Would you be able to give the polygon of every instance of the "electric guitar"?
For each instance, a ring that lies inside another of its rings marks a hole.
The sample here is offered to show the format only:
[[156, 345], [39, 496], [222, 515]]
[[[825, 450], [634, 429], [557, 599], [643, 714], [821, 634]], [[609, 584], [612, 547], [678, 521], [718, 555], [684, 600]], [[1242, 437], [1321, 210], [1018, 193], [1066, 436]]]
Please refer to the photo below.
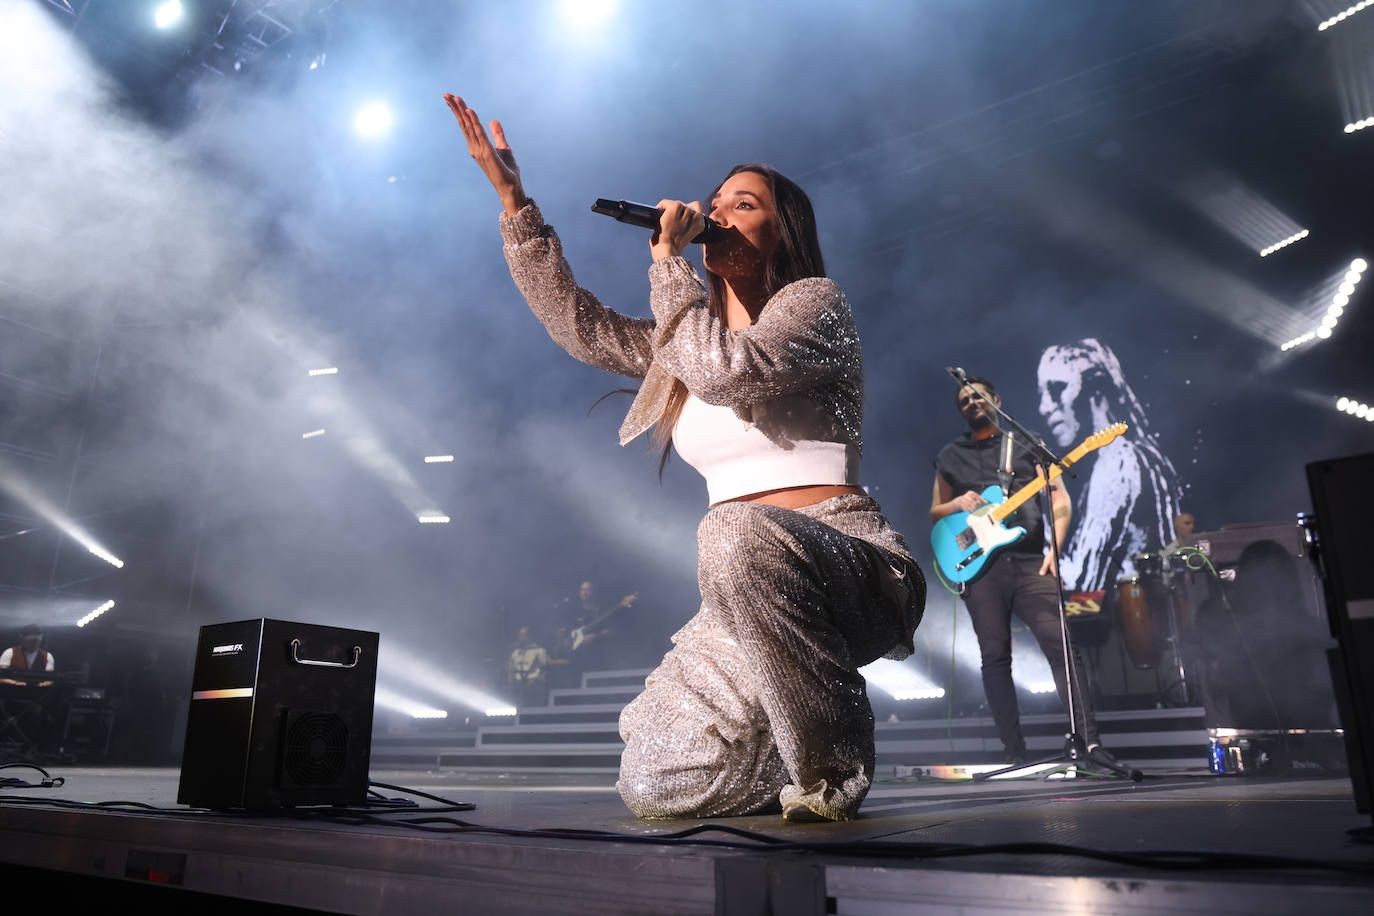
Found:
[[633, 593], [626, 596], [618, 603], [589, 622], [573, 630], [569, 635], [572, 650], [576, 650], [586, 641], [595, 635], [599, 626], [622, 609], [630, 607], [638, 597], [637, 593]]
[[[971, 512], [956, 512], [939, 520], [932, 529], [931, 542], [939, 569], [950, 582], [963, 583], [975, 580], [994, 556], [1027, 533], [1024, 527], [1007, 528], [1002, 522], [1051, 481], [1062, 475], [1060, 465], [1049, 467], [1048, 478], [1038, 477], [1005, 499], [1000, 486], [990, 486], [980, 494], [987, 502]], [[1062, 460], [1066, 468], [1093, 451], [1109, 444], [1126, 431], [1126, 424], [1118, 423], [1088, 437]]]

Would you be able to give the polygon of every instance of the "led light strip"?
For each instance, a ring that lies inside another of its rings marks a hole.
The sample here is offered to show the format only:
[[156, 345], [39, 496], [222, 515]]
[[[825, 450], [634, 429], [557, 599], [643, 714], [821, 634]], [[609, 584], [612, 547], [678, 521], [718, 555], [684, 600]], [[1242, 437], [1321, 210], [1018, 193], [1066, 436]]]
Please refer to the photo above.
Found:
[[1347, 397], [1340, 397], [1336, 402], [1337, 409], [1359, 419], [1374, 422], [1374, 409], [1368, 405]]
[[194, 691], [192, 695], [192, 700], [211, 699], [240, 698], [248, 698], [253, 696], [254, 688], [249, 687], [245, 688], [231, 688]]
[[1282, 240], [1259, 251], [1260, 257], [1265, 257], [1289, 245], [1306, 238], [1311, 233], [1306, 228]]
[[1374, 0], [1359, 0], [1361, 1], [1349, 7], [1345, 10], [1321, 22], [1317, 27], [1318, 31], [1325, 31], [1370, 6]]
[[1331, 336], [1352, 296], [1363, 277], [1368, 265], [1364, 258], [1356, 258], [1351, 262], [1350, 267], [1333, 297], [1325, 315], [1317, 328], [1283, 343], [1279, 348], [1283, 351], [1287, 351], [1317, 338], [1326, 339]]

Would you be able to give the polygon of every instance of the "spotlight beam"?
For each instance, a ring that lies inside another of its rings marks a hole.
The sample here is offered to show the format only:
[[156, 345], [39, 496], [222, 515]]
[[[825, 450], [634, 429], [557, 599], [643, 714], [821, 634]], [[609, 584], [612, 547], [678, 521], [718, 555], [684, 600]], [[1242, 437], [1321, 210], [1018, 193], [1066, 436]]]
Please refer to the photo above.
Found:
[[35, 513], [61, 530], [91, 553], [118, 569], [124, 568], [124, 561], [117, 557], [67, 514], [59, 510], [19, 474], [4, 464], [0, 464], [0, 490], [5, 491], [27, 506]]

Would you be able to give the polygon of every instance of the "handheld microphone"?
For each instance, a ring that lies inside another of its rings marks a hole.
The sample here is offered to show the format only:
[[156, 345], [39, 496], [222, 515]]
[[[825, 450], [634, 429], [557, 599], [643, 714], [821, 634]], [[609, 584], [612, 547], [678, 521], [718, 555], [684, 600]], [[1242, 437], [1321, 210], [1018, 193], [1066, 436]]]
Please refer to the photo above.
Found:
[[945, 370], [960, 386], [961, 388], [967, 385], [967, 376], [964, 370], [959, 367], [951, 367], [947, 366]]
[[[591, 208], [593, 212], [608, 216], [620, 222], [653, 230], [659, 229], [663, 209], [630, 201], [598, 198]], [[700, 243], [712, 240], [722, 231], [719, 225], [709, 218], [705, 216], [705, 229], [690, 241]]]

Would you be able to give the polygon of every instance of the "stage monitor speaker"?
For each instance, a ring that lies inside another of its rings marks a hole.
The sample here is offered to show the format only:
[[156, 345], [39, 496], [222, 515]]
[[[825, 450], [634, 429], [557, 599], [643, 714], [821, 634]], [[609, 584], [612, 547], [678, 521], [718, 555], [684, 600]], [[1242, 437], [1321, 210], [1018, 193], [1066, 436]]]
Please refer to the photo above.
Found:
[[267, 619], [258, 619], [201, 627], [197, 649], [177, 802], [212, 809], [256, 809], [361, 803], [366, 799], [379, 635], [369, 632]]
[[1339, 646], [1328, 654], [1345, 741], [1357, 810], [1366, 813], [1374, 812], [1374, 561], [1374, 535], [1370, 527], [1370, 512], [1374, 505], [1374, 453], [1340, 459], [1316, 462], [1306, 466], [1315, 517], [1318, 555], [1323, 574], [1330, 626]]

